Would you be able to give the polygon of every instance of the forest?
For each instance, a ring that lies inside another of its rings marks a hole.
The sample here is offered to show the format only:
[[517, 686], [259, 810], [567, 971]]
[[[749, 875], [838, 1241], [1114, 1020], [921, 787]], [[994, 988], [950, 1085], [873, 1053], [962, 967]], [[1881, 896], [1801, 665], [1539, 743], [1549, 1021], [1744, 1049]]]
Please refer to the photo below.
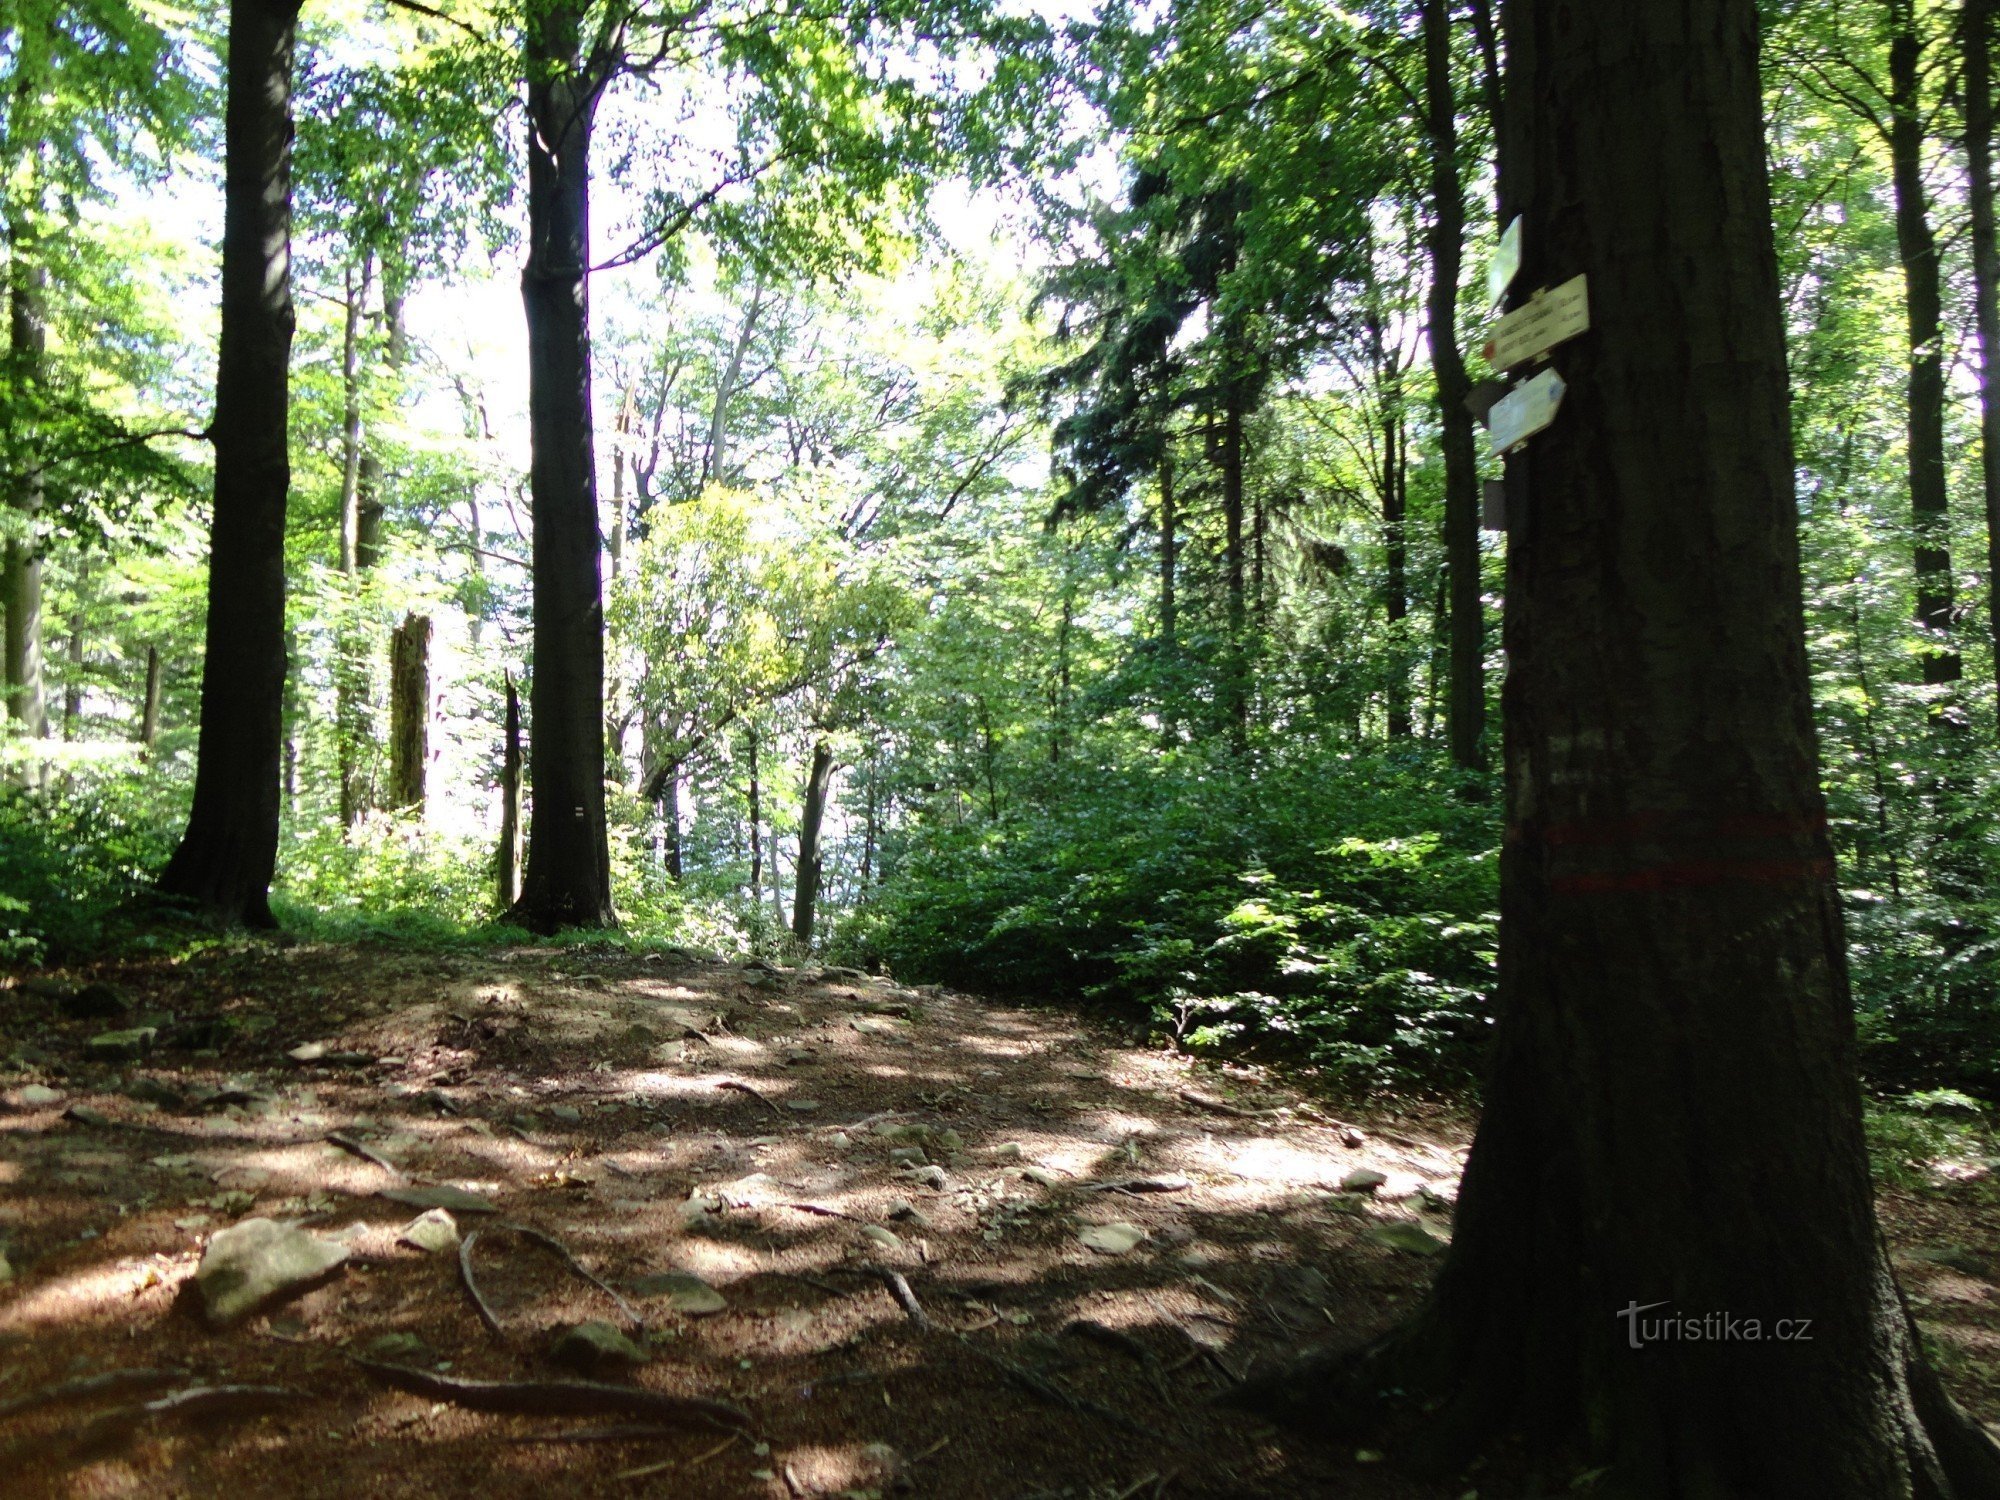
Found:
[[2000, 222], [1994, 197], [1996, 0], [458, 0], [11, 0], [0, 11], [0, 1454], [20, 1495], [602, 1495], [1731, 1500], [1980, 1500], [2000, 1496]]

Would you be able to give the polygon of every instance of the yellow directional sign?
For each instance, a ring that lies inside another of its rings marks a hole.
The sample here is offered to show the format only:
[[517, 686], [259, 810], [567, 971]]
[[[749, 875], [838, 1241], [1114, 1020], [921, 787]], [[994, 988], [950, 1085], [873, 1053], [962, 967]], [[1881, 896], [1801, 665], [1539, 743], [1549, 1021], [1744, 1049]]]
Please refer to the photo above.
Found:
[[1496, 322], [1488, 348], [1490, 362], [1498, 369], [1509, 369], [1536, 358], [1589, 329], [1590, 323], [1585, 275], [1580, 275], [1552, 290], [1538, 293], [1527, 303]]

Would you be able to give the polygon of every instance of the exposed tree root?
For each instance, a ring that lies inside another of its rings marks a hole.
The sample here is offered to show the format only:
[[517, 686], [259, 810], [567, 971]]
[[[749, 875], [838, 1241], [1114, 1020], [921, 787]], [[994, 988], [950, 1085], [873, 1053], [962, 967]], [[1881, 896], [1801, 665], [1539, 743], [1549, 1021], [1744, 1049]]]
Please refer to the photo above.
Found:
[[[557, 1256], [571, 1273], [596, 1288], [609, 1298], [636, 1332], [643, 1332], [645, 1325], [637, 1312], [615, 1289], [584, 1267], [564, 1244], [553, 1236], [534, 1227], [513, 1222], [501, 1222], [488, 1226], [487, 1232], [516, 1234], [541, 1246]], [[482, 1231], [474, 1230], [465, 1235], [459, 1246], [459, 1267], [462, 1281], [481, 1318], [496, 1337], [505, 1338], [499, 1319], [478, 1288], [472, 1268], [471, 1252]]]
[[701, 1420], [726, 1430], [747, 1430], [752, 1422], [749, 1413], [734, 1404], [709, 1398], [675, 1396], [640, 1387], [576, 1380], [497, 1382], [446, 1377], [406, 1366], [349, 1356], [355, 1365], [381, 1381], [414, 1394], [480, 1411], [540, 1415], [596, 1415], [624, 1413], [664, 1420]]

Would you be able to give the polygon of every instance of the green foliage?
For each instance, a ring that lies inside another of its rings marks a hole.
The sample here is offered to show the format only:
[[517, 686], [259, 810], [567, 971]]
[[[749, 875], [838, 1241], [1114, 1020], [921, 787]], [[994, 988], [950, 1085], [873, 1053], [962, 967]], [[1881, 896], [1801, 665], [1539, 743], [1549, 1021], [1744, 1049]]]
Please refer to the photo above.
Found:
[[1335, 762], [1332, 771], [1304, 757], [1266, 772], [1252, 789], [1190, 755], [1160, 767], [1074, 781], [1034, 814], [999, 826], [929, 827], [905, 838], [891, 886], [841, 930], [836, 951], [906, 974], [1051, 1000], [1089, 999], [1144, 1011], [1156, 1026], [1190, 1047], [1259, 1040], [1368, 1082], [1468, 1077], [1476, 1067], [1490, 1012], [1497, 880], [1493, 816], [1407, 764], [1381, 759]]
[[45, 790], [0, 784], [0, 964], [33, 964], [63, 960], [104, 946], [133, 920], [133, 906], [174, 847], [184, 789], [113, 766], [81, 767], [55, 775]]

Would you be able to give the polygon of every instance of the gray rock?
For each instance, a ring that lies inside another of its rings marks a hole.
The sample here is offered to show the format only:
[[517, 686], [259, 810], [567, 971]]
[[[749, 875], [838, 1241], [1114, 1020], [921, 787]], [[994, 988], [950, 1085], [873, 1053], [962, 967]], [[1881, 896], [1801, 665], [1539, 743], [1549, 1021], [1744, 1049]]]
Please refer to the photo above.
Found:
[[213, 1236], [194, 1276], [211, 1327], [229, 1327], [264, 1305], [301, 1291], [325, 1278], [348, 1259], [348, 1248], [297, 1228], [262, 1217], [247, 1219]]
[[582, 1118], [581, 1110], [573, 1106], [559, 1104], [551, 1107], [548, 1113], [556, 1120], [568, 1123], [580, 1122]]
[[1342, 1179], [1340, 1186], [1343, 1191], [1354, 1192], [1371, 1193], [1385, 1184], [1388, 1180], [1385, 1174], [1371, 1169], [1357, 1169], [1350, 1172]]
[[137, 1027], [128, 1029], [104, 1032], [90, 1038], [85, 1045], [85, 1056], [93, 1060], [104, 1061], [132, 1061], [143, 1057], [151, 1051], [158, 1035], [156, 1027]]
[[86, 1126], [101, 1128], [110, 1127], [115, 1123], [113, 1119], [102, 1111], [85, 1104], [75, 1104], [64, 1112], [64, 1118]]
[[386, 1200], [407, 1206], [426, 1209], [441, 1208], [455, 1213], [490, 1214], [498, 1211], [496, 1205], [481, 1195], [449, 1185], [420, 1185], [383, 1190], [378, 1195]]
[[460, 1238], [456, 1223], [449, 1211], [441, 1207], [430, 1209], [406, 1225], [399, 1234], [399, 1242], [431, 1254], [445, 1254], [457, 1250]]
[[41, 1084], [31, 1084], [20, 1089], [15, 1096], [17, 1104], [22, 1108], [43, 1108], [60, 1102], [64, 1096], [60, 1091]]
[[589, 1320], [569, 1328], [559, 1335], [551, 1346], [550, 1357], [557, 1363], [587, 1375], [623, 1369], [645, 1362], [648, 1357], [645, 1351], [611, 1324], [600, 1320]]
[[1433, 1235], [1420, 1224], [1406, 1219], [1380, 1225], [1368, 1230], [1364, 1237], [1371, 1242], [1393, 1250], [1424, 1256], [1432, 1256], [1442, 1253], [1447, 1247], [1447, 1242]]
[[722, 1311], [727, 1305], [727, 1297], [697, 1276], [684, 1272], [674, 1271], [639, 1277], [633, 1284], [633, 1291], [644, 1297], [665, 1297], [675, 1310], [689, 1316], [705, 1316]]

